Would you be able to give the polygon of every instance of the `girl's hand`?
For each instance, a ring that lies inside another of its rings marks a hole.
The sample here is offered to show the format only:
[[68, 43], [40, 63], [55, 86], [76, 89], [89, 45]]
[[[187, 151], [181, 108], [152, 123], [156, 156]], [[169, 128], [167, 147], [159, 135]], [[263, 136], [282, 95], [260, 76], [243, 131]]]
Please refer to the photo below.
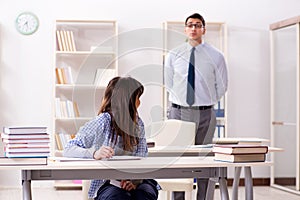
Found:
[[95, 150], [93, 157], [95, 157], [93, 158], [99, 160], [105, 158], [111, 158], [114, 154], [114, 149], [108, 146], [101, 146], [100, 149], [99, 148], [96, 152]]
[[135, 185], [129, 180], [121, 180], [121, 183], [120, 184], [122, 189], [126, 190], [127, 191], [135, 190], [136, 189], [136, 185]]

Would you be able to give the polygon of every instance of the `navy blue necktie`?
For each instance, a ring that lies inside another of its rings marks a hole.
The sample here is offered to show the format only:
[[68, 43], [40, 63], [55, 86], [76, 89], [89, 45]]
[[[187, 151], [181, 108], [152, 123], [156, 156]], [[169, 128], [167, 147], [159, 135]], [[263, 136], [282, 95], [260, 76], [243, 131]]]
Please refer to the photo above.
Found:
[[189, 106], [193, 105], [195, 96], [194, 90], [195, 88], [195, 70], [194, 66], [195, 64], [195, 60], [194, 55], [195, 47], [193, 47], [191, 51], [190, 59], [189, 64], [188, 74], [187, 89], [187, 97], [186, 101]]

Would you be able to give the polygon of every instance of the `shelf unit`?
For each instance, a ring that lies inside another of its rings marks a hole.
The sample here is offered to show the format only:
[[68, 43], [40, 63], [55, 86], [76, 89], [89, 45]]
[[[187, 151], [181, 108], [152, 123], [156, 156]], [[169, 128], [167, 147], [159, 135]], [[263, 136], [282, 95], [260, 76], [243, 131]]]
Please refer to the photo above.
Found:
[[[113, 20], [56, 20], [55, 39], [56, 37], [55, 54], [55, 64], [54, 68], [55, 80], [54, 99], [55, 110], [53, 118], [54, 126], [52, 151], [52, 155], [61, 155], [62, 151], [63, 145], [72, 135], [76, 134], [79, 128], [93, 117], [97, 115], [107, 83], [112, 77], [118, 74], [117, 49], [118, 51], [118, 31], [117, 22]], [[78, 185], [63, 181], [63, 184], [56, 183], [55, 187], [72, 186], [78, 187]]]
[[[170, 50], [180, 45], [188, 39], [184, 33], [185, 25], [183, 21], [168, 21], [163, 23], [164, 36], [163, 37], [164, 44], [163, 55], [163, 61], [167, 54], [169, 50]], [[212, 45], [221, 51], [222, 51], [226, 60], [227, 50], [227, 27], [226, 23], [222, 22], [206, 22], [206, 33], [204, 36], [204, 41]], [[226, 95], [219, 101], [219, 105], [221, 109], [221, 116], [218, 111], [217, 115], [217, 125], [215, 135], [215, 137], [223, 137], [227, 136], [226, 127], [227, 105], [227, 100]], [[168, 96], [167, 92], [165, 88], [163, 88], [163, 107], [164, 111], [163, 114], [163, 118], [167, 119], [167, 110], [170, 104], [168, 100]]]
[[295, 193], [299, 195], [300, 193], [300, 94], [299, 86], [300, 84], [300, 15], [292, 18], [277, 22], [270, 25], [271, 63], [271, 127], [271, 146], [279, 147], [284, 149], [284, 152], [277, 153], [271, 155], [274, 163], [271, 168], [271, 186]]

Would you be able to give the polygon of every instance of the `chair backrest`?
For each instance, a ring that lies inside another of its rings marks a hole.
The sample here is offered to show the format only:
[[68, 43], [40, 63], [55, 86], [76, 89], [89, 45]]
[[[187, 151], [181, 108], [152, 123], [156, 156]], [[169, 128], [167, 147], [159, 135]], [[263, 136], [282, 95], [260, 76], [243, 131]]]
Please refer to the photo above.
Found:
[[163, 121], [155, 122], [154, 121], [151, 125], [150, 130], [150, 134], [148, 134], [148, 139], [155, 142], [155, 146], [181, 146], [194, 145], [195, 137], [195, 123], [191, 122], [184, 121], [172, 119], [171, 119]]

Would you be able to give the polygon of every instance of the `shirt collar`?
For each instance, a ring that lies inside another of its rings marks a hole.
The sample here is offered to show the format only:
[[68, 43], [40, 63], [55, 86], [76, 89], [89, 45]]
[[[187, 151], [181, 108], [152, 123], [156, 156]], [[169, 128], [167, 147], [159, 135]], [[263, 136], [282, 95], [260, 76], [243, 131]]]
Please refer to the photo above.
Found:
[[[195, 50], [198, 50], [204, 46], [205, 42], [203, 40], [202, 43], [197, 45], [196, 47], [195, 45]], [[191, 50], [193, 47], [194, 46], [191, 46], [187, 41], [187, 48], [190, 52]]]

